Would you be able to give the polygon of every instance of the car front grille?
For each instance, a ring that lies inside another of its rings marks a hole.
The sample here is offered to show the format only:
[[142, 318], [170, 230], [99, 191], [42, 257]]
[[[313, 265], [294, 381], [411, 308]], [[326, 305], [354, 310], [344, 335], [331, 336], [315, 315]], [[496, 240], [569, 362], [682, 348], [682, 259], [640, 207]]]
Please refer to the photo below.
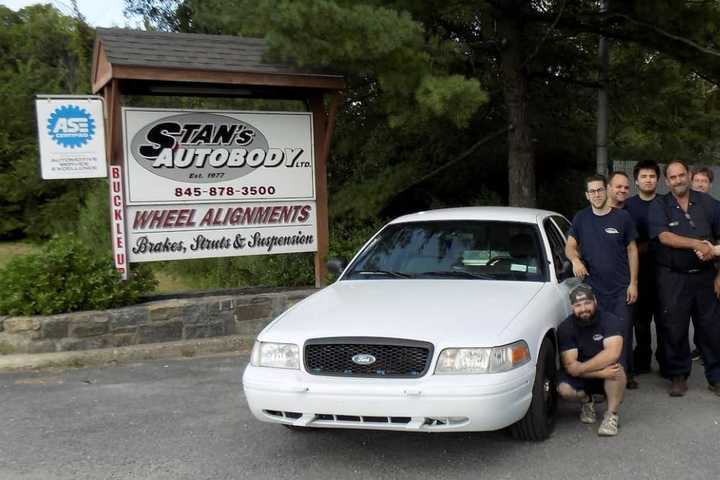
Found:
[[[306, 371], [313, 375], [384, 378], [418, 378], [425, 374], [429, 368], [432, 357], [433, 347], [430, 343], [411, 340], [370, 337], [337, 337], [307, 340], [304, 347], [304, 359]], [[375, 360], [366, 364], [360, 364], [354, 360]]]

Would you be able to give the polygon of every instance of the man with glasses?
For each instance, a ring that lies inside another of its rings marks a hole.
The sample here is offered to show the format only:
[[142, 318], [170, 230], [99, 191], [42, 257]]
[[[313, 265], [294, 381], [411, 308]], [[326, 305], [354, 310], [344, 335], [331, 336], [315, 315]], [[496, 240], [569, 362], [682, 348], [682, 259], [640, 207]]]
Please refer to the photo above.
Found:
[[692, 365], [689, 341], [689, 323], [692, 316], [696, 331], [696, 342], [705, 362], [705, 374], [710, 390], [720, 395], [720, 278], [712, 261], [714, 257], [712, 245], [720, 236], [720, 204], [707, 194], [690, 189], [689, 167], [684, 162], [675, 160], [665, 166], [665, 181], [671, 193], [659, 197], [650, 207], [649, 234], [658, 247], [655, 255], [660, 313], [659, 323], [663, 348], [665, 372], [672, 381], [669, 394], [674, 397], [684, 396], [687, 390], [687, 381]]
[[632, 346], [633, 346], [631, 305], [638, 299], [638, 254], [636, 244], [637, 233], [635, 225], [628, 211], [613, 208], [608, 204], [607, 183], [603, 176], [595, 175], [586, 179], [586, 197], [591, 205], [576, 214], [568, 234], [565, 253], [572, 264], [574, 274], [591, 286], [601, 309], [620, 317], [625, 325], [623, 355], [628, 377], [628, 388], [638, 388], [632, 376]]

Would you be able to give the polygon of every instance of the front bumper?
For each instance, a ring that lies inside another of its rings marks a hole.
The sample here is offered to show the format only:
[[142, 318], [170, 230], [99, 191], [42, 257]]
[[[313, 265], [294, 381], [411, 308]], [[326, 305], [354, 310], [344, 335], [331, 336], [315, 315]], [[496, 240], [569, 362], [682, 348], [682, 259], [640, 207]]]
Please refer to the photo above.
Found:
[[302, 371], [247, 366], [243, 376], [243, 387], [250, 408], [255, 417], [262, 421], [309, 427], [371, 429], [409, 431], [491, 431], [506, 427], [521, 419], [529, 408], [535, 374], [535, 365], [527, 364], [513, 371], [497, 374], [469, 375], [428, 375], [419, 379], [386, 379], [326, 377], [311, 375]]

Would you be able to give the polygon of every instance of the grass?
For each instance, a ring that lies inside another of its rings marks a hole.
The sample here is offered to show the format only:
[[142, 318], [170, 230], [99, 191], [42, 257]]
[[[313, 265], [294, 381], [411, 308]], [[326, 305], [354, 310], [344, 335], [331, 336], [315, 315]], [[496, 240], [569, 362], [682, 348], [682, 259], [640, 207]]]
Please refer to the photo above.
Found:
[[154, 269], [155, 276], [158, 281], [158, 286], [155, 291], [157, 293], [170, 293], [187, 291], [197, 289], [197, 286], [193, 285], [192, 280], [187, 278], [174, 275], [158, 269]]
[[18, 241], [16, 242], [0, 242], [0, 268], [3, 268], [12, 258], [36, 252], [40, 247], [31, 243], [23, 241]]

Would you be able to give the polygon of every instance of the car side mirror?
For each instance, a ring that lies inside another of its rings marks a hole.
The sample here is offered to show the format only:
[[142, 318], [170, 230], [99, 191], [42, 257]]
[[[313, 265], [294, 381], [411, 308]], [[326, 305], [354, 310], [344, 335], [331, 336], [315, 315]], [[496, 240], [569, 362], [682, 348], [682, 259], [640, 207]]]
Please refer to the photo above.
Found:
[[347, 266], [347, 261], [342, 258], [330, 258], [326, 264], [328, 272], [338, 277], [344, 271]]

